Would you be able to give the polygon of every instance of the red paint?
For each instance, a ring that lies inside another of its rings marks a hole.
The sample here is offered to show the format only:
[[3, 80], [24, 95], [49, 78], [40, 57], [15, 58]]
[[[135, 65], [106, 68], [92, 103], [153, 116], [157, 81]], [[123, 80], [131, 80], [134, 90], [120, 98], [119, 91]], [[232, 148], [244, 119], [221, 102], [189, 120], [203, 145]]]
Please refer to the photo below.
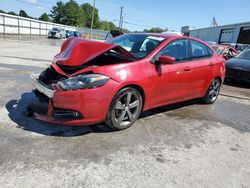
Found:
[[[88, 67], [87, 71], [91, 71], [94, 73], [99, 73], [110, 77], [109, 82], [99, 88], [91, 89], [86, 89], [70, 91], [62, 91], [56, 85], [57, 91], [49, 104], [49, 111], [46, 117], [35, 113], [36, 118], [49, 122], [66, 124], [71, 125], [87, 125], [102, 122], [105, 120], [109, 106], [115, 94], [122, 88], [131, 85], [137, 86], [143, 91], [145, 100], [143, 110], [147, 110], [152, 108], [183, 101], [203, 97], [213, 79], [219, 77], [223, 83], [225, 75], [225, 67], [224, 60], [215, 53], [212, 57], [203, 58], [194, 60], [192, 59], [182, 63], [166, 64], [160, 64], [156, 65], [151, 63], [152, 58], [165, 46], [170, 42], [177, 39], [193, 39], [207, 46], [207, 44], [195, 38], [180, 36], [175, 36], [160, 34], [152, 34], [155, 36], [160, 36], [168, 38], [145, 58], [134, 62], [117, 64], [95, 67]], [[63, 65], [74, 66], [79, 65], [86, 62], [90, 59], [99, 55], [108, 50], [118, 46], [112, 44], [100, 42], [87, 41], [82, 39], [75, 38], [66, 41], [62, 47], [62, 52], [56, 56], [54, 62], [63, 61]], [[62, 122], [56, 120], [50, 115], [53, 108], [72, 110], [80, 111], [85, 119]], [[71, 77], [86, 71], [83, 69], [72, 75], [65, 74], [56, 64], [51, 64], [57, 72]], [[62, 55], [63, 50], [68, 49], [72, 54], [68, 56]], [[130, 55], [124, 50], [122, 50], [125, 54]]]
[[[217, 45], [212, 45], [211, 47], [216, 50], [220, 50], [221, 51], [219, 55], [221, 57], [225, 59], [226, 60], [230, 59], [231, 58], [236, 57], [239, 53], [240, 52], [236, 52], [238, 51], [232, 47], [228, 45], [223, 45], [215, 44]], [[228, 57], [228, 52], [232, 53], [231, 54], [231, 57]]]
[[105, 52], [118, 47], [122, 54], [128, 57], [132, 56], [122, 48], [114, 44], [107, 43], [103, 42], [93, 41], [81, 39], [77, 37], [71, 37], [63, 43], [61, 49], [60, 53], [56, 55], [53, 61], [55, 63], [57, 63], [61, 65], [70, 66], [79, 66], [102, 54]]

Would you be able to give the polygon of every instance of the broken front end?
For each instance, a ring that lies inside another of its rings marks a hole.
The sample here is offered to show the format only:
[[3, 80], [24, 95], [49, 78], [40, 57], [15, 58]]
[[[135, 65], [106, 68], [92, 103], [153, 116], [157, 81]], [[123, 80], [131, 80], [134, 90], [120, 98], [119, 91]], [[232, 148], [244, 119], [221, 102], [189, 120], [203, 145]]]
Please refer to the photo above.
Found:
[[[28, 114], [33, 117], [37, 119], [53, 123], [65, 124], [70, 125], [83, 125], [92, 124], [104, 121], [106, 116], [107, 109], [110, 102], [110, 98], [108, 94], [112, 95], [112, 92], [118, 83], [110, 79], [107, 76], [99, 74], [83, 74], [73, 77], [66, 77], [57, 73], [54, 69], [50, 67], [40, 74], [41, 75], [33, 74], [31, 75], [31, 79], [34, 87], [35, 87], [34, 93], [39, 99], [39, 101], [30, 104], [27, 109]], [[95, 91], [98, 89], [98, 92]]]
[[62, 45], [61, 52], [57, 55], [55, 57], [50, 67], [45, 70], [40, 74], [32, 74], [31, 77], [32, 83], [35, 88], [34, 92], [40, 102], [31, 103], [27, 109], [28, 115], [47, 122], [71, 125], [87, 125], [101, 122], [105, 120], [109, 105], [119, 83], [116, 81], [103, 74], [98, 67], [113, 64], [132, 61], [126, 52], [118, 47], [112, 44], [84, 40], [76, 38], [71, 38]]

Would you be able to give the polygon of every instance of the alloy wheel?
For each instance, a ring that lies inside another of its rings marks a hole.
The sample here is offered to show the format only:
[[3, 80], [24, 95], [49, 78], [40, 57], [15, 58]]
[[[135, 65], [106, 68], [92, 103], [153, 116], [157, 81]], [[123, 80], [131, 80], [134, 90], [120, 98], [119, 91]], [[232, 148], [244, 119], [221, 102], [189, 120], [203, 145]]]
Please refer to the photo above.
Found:
[[135, 93], [131, 91], [129, 91], [120, 96], [116, 102], [114, 109], [114, 115], [116, 123], [120, 125], [121, 126], [126, 126], [132, 123], [137, 119], [140, 112], [141, 106], [139, 96]]
[[220, 81], [217, 79], [215, 79], [212, 83], [209, 89], [208, 94], [208, 98], [210, 102], [214, 102], [217, 98], [219, 94], [220, 88]]

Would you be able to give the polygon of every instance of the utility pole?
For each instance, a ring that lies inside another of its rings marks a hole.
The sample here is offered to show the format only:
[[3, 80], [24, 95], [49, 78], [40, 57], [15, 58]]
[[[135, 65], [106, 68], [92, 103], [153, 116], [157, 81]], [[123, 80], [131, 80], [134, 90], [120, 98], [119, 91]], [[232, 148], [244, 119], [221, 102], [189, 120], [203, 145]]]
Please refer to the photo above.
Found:
[[94, 19], [95, 7], [95, 0], [94, 0], [93, 5], [92, 17], [91, 22], [90, 36], [90, 39], [92, 39], [92, 32]]
[[125, 7], [120, 7], [121, 9], [120, 13], [119, 26], [119, 31], [123, 30], [122, 29], [123, 21], [123, 8]]
[[123, 21], [123, 17], [122, 15], [121, 22], [121, 30], [123, 29], [123, 25], [124, 19]]

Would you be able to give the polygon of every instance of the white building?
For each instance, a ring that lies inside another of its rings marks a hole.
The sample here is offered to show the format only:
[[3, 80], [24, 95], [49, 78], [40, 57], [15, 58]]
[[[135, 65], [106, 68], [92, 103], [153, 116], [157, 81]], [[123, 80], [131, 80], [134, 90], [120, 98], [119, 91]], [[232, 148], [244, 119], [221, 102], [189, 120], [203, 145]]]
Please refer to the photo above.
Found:
[[214, 41], [218, 43], [235, 43], [250, 44], [250, 22], [243, 22], [245, 23], [241, 23], [226, 25], [216, 27], [212, 27], [197, 29], [190, 29], [189, 26], [182, 27], [182, 32], [186, 35], [192, 36], [200, 39], [206, 41]]

